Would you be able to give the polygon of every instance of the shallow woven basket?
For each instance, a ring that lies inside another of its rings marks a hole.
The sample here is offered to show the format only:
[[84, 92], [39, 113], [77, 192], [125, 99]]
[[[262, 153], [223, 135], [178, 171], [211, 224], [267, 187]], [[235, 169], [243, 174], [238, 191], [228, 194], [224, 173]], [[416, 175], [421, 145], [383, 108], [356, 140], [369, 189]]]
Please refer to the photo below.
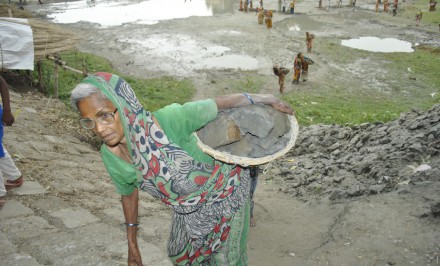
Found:
[[196, 133], [193, 133], [197, 139], [199, 148], [205, 153], [220, 161], [230, 164], [234, 164], [238, 165], [245, 166], [259, 165], [264, 164], [281, 157], [294, 147], [296, 140], [298, 136], [299, 128], [297, 120], [294, 115], [287, 115], [290, 122], [289, 140], [285, 147], [277, 152], [273, 154], [262, 157], [257, 158], [245, 157], [233, 155], [229, 153], [216, 150], [204, 144], [201, 140]]

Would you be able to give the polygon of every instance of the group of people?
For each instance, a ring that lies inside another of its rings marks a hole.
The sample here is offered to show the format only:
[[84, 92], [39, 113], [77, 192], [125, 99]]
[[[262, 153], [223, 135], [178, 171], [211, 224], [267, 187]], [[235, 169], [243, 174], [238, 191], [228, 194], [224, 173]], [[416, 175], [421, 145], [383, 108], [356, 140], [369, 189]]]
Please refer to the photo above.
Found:
[[[351, 7], [355, 7], [356, 3], [356, 0], [349, 0], [348, 6]], [[323, 9], [322, 0], [318, 0], [318, 7], [319, 9]], [[338, 8], [341, 8], [342, 6], [342, 0], [337, 0], [337, 4], [336, 4]], [[328, 12], [330, 5], [330, 0], [328, 0], [327, 7], [325, 8]]]
[[[309, 58], [304, 56], [303, 52], [299, 52], [294, 58], [293, 67], [293, 75], [292, 84], [299, 84], [301, 76], [304, 82], [307, 80], [308, 70], [309, 64], [313, 64], [313, 60]], [[290, 72], [290, 70], [277, 64], [273, 64], [273, 73], [278, 76], [279, 90], [280, 94], [284, 92], [285, 88], [284, 84], [286, 75]], [[312, 53], [313, 42], [315, 35], [309, 32], [306, 32], [306, 42], [307, 52]]]
[[287, 8], [288, 6], [288, 13], [293, 14], [294, 14], [294, 11], [296, 0], [292, 0], [288, 5], [286, 0], [278, 0], [278, 12], [286, 13]]
[[[251, 0], [240, 0], [239, 5], [239, 10], [242, 11], [246, 11], [244, 12], [250, 11], [254, 11], [253, 5], [253, 1]], [[260, 0], [259, 3], [259, 7], [256, 9], [263, 9], [263, 0]]]
[[272, 29], [272, 25], [273, 11], [271, 10], [265, 10], [263, 7], [263, 1], [261, 0], [260, 2], [260, 6], [254, 9], [252, 0], [245, 0], [243, 3], [243, 0], [240, 0], [240, 5], [239, 10], [242, 11], [246, 12], [251, 11], [255, 11], [257, 15], [257, 18], [258, 24], [263, 24], [263, 22], [265, 23], [268, 29]]
[[[388, 0], [384, 0], [383, 3], [383, 12], [388, 13], [389, 11], [389, 6], [390, 4]], [[398, 7], [398, 0], [394, 0], [393, 5], [393, 9], [392, 11], [394, 17], [397, 13]], [[376, 0], [375, 5], [375, 12], [379, 12], [379, 6], [381, 2], [381, 0]]]
[[267, 28], [270, 29], [272, 28], [272, 22], [273, 14], [272, 10], [266, 10], [262, 8], [257, 8], [258, 25], [259, 24], [263, 24], [263, 22], [265, 23]]

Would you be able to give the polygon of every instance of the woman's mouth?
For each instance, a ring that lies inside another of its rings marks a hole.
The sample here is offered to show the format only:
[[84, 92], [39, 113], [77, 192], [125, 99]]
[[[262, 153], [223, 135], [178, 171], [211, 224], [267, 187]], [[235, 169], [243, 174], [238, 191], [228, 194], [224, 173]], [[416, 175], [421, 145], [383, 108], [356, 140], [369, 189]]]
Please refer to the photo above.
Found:
[[107, 134], [101, 137], [101, 138], [104, 142], [108, 142], [109, 141], [113, 138], [114, 134], [115, 133], [109, 133], [111, 134]]

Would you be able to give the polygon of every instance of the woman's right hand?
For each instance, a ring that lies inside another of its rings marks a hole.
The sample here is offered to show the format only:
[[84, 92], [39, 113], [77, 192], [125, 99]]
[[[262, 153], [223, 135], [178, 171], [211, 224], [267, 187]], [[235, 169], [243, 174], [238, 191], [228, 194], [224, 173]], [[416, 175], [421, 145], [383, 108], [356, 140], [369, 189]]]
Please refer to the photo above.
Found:
[[126, 224], [127, 235], [128, 247], [128, 266], [142, 266], [142, 260], [141, 255], [139, 251], [137, 239], [138, 214], [138, 189], [134, 189], [134, 191], [129, 195], [122, 195], [122, 203]]

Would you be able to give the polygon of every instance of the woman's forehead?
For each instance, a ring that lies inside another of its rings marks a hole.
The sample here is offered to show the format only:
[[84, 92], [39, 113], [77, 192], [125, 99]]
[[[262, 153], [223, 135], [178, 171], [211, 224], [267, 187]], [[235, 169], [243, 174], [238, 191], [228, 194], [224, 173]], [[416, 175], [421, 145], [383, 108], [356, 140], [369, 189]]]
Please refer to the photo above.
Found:
[[114, 109], [115, 105], [108, 99], [101, 97], [100, 98], [98, 94], [93, 94], [79, 101], [78, 106], [80, 110], [86, 110], [84, 109], [90, 110], [88, 111], [94, 110], [98, 111], [104, 109]]

